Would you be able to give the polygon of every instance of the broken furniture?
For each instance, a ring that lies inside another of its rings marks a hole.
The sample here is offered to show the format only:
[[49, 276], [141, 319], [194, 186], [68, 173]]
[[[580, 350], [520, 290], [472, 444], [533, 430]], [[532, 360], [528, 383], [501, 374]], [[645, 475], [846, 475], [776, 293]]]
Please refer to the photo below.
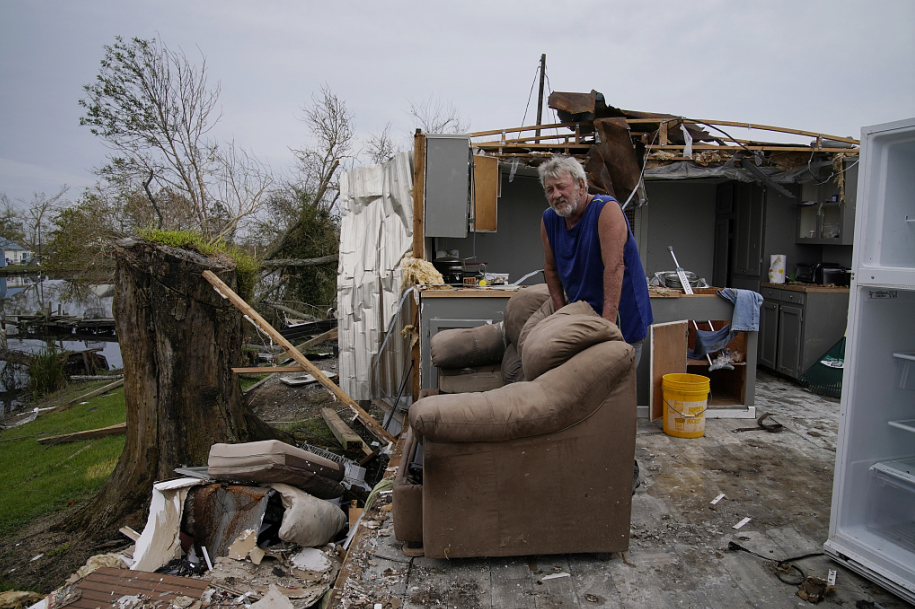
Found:
[[758, 332], [740, 332], [730, 345], [745, 354], [744, 361], [733, 363], [734, 369], [709, 371], [709, 363], [705, 360], [686, 360], [686, 354], [692, 329], [688, 320], [697, 320], [700, 329], [709, 329], [706, 320], [711, 320], [715, 328], [720, 328], [729, 323], [733, 317], [734, 304], [716, 294], [719, 288], [699, 288], [693, 296], [672, 291], [663, 295], [651, 290], [650, 298], [654, 322], [645, 341], [638, 370], [638, 389], [639, 417], [658, 418], [662, 414], [660, 385], [663, 374], [685, 372], [710, 377], [711, 391], [706, 418], [721, 417], [756, 418], [755, 393]]
[[[422, 542], [426, 557], [441, 558], [625, 551], [628, 547], [635, 434], [636, 403], [634, 349], [624, 342], [616, 326], [598, 316], [586, 303], [576, 303], [552, 314], [546, 285], [520, 290], [506, 306], [504, 327], [509, 348], [521, 346], [520, 364], [525, 380], [486, 392], [427, 396], [416, 402], [409, 411], [410, 431], [405, 443], [408, 448], [394, 483], [395, 534], [400, 541]], [[416, 480], [409, 465], [419, 444], [422, 448], [422, 481]]]
[[208, 475], [214, 479], [264, 483], [285, 483], [299, 488], [321, 499], [339, 498], [345, 491], [341, 483], [346, 472], [343, 465], [277, 440], [262, 441], [234, 444], [217, 443], [211, 446], [208, 461]]

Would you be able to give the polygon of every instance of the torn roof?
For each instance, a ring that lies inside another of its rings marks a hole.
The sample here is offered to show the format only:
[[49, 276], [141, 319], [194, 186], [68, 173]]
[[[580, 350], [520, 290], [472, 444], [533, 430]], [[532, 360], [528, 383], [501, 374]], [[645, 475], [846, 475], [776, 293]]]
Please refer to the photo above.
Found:
[[[845, 158], [858, 155], [859, 141], [851, 138], [758, 124], [696, 119], [673, 115], [625, 110], [607, 105], [602, 94], [593, 90], [589, 93], [552, 92], [547, 104], [556, 111], [562, 123], [470, 133], [472, 145], [478, 153], [532, 166], [536, 166], [555, 154], [569, 154], [581, 160], [588, 175], [590, 191], [614, 196], [622, 202], [629, 200], [642, 179], [684, 179], [709, 177], [764, 182], [776, 188], [779, 184], [806, 181], [825, 165], [840, 166]], [[725, 132], [730, 126], [812, 138], [809, 144], [766, 142], [736, 139]]]

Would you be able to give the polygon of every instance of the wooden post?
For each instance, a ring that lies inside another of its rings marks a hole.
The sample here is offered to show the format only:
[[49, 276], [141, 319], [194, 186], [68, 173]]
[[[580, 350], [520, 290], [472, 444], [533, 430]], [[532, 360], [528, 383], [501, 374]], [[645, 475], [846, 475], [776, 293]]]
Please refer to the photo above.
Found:
[[322, 417], [332, 433], [347, 452], [352, 444], [357, 444], [366, 455], [374, 454], [371, 448], [367, 446], [360, 436], [353, 431], [339, 416], [333, 408], [322, 408]]
[[286, 350], [290, 357], [303, 367], [323, 386], [341, 401], [356, 412], [362, 422], [374, 435], [386, 442], [394, 442], [395, 438], [389, 433], [370, 415], [345, 393], [319, 369], [306, 358], [286, 339], [230, 288], [211, 271], [207, 270], [202, 274], [214, 287], [263, 331], [282, 347]]
[[[546, 62], [546, 54], [542, 54], [541, 57], [540, 68], [539, 91], [538, 101], [537, 118], [536, 123], [538, 127], [542, 124], [542, 110], [543, 104], [544, 86]], [[541, 130], [539, 128], [535, 130], [538, 138], [541, 134]]]
[[424, 240], [424, 196], [425, 174], [426, 136], [418, 128], [414, 137], [414, 170], [413, 199], [413, 257], [418, 260], [425, 259]]

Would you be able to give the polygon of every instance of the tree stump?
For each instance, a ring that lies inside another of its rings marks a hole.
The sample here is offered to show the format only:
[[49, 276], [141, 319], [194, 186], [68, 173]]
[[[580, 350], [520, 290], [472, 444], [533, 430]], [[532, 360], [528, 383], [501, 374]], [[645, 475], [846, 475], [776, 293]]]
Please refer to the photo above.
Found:
[[219, 442], [233, 443], [275, 438], [291, 442], [292, 437], [263, 423], [244, 406], [238, 380], [230, 368], [240, 363], [244, 324], [240, 312], [202, 277], [203, 270], [210, 270], [235, 289], [235, 261], [227, 256], [213, 260], [193, 251], [127, 239], [118, 242], [115, 252], [117, 263], [113, 312], [124, 365], [127, 434], [125, 447], [117, 466], [99, 493], [61, 526], [70, 531], [113, 532], [121, 525], [142, 526], [154, 481], [175, 477], [174, 467], [206, 465], [210, 446]]

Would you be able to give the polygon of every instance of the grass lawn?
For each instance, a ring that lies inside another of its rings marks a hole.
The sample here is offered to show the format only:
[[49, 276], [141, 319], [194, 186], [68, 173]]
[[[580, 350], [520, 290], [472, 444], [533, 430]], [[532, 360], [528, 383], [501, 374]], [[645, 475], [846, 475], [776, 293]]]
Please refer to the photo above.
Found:
[[[51, 445], [41, 445], [36, 442], [41, 437], [99, 428], [124, 422], [126, 417], [123, 387], [58, 413], [43, 413], [33, 422], [0, 432], [0, 490], [0, 537], [36, 517], [47, 514], [89, 497], [99, 489], [116, 465], [124, 446], [125, 435], [118, 435], [89, 440]], [[52, 406], [102, 387], [104, 383], [75, 384], [42, 401], [38, 406]]]

